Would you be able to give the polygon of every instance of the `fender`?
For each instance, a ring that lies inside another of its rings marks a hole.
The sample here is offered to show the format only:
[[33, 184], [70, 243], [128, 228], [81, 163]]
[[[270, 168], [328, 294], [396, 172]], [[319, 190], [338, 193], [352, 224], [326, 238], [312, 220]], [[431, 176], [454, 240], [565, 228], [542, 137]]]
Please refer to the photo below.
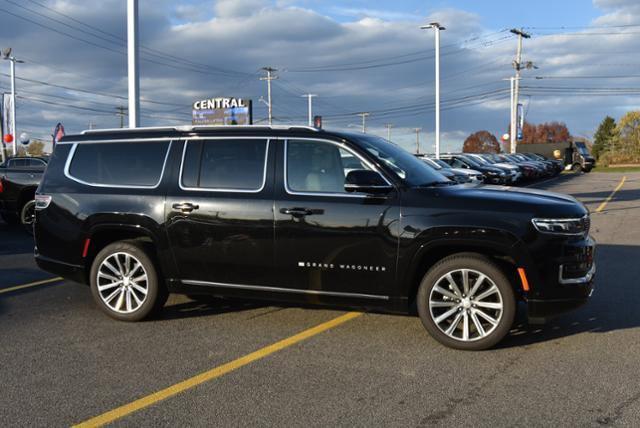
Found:
[[[177, 271], [175, 262], [165, 233], [163, 227], [150, 217], [142, 215], [130, 214], [122, 214], [118, 215], [118, 219], [101, 219], [102, 215], [98, 214], [88, 218], [82, 227], [83, 243], [87, 239], [91, 239], [102, 232], [109, 231], [113, 231], [122, 234], [127, 234], [143, 236], [150, 238], [156, 250], [160, 265], [163, 273], [167, 278], [173, 277]], [[112, 213], [109, 217], [113, 217]]]
[[[504, 230], [481, 227], [456, 227], [436, 227], [427, 229], [409, 242], [404, 242], [401, 238], [401, 249], [398, 264], [398, 282], [400, 295], [411, 298], [419, 280], [418, 275], [440, 259], [454, 253], [473, 251], [489, 255], [500, 255], [510, 257], [516, 266], [530, 266], [530, 260], [523, 243], [513, 234]], [[430, 266], [423, 266], [424, 262], [428, 262]]]

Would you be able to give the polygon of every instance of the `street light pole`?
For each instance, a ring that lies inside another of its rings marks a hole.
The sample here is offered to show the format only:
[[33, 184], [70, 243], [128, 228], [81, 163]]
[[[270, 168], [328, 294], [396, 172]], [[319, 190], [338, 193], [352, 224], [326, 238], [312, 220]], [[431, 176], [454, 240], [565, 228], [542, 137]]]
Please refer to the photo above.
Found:
[[[2, 50], [2, 55], [4, 60], [10, 61], [11, 98], [11, 129], [13, 140], [13, 156], [17, 156], [17, 141], [16, 116], [16, 102], [15, 79], [15, 63], [24, 63], [24, 61], [16, 59], [15, 57], [11, 55], [13, 49], [7, 48]], [[3, 154], [3, 160], [4, 158], [4, 150], [2, 150]]]
[[313, 125], [312, 105], [312, 98], [317, 96], [317, 94], [307, 94], [302, 96], [303, 97], [307, 97], [308, 99], [308, 126], [312, 127]]
[[414, 128], [414, 130], [416, 134], [416, 154], [420, 154], [420, 141], [419, 136], [421, 129], [422, 128]]
[[384, 126], [387, 128], [387, 140], [390, 141], [391, 141], [391, 129], [393, 126], [393, 124], [389, 123]]
[[[510, 32], [518, 36], [518, 40], [516, 57], [513, 63], [515, 70], [515, 77], [512, 81], [513, 94], [512, 97], [511, 118], [510, 141], [510, 153], [516, 153], [517, 135], [517, 111], [519, 99], [519, 92], [520, 74], [522, 67], [522, 48], [523, 38], [531, 38], [529, 34], [517, 29], [511, 29]], [[527, 68], [532, 67], [531, 62], [525, 65]]]
[[140, 106], [139, 101], [139, 67], [138, 34], [138, 0], [128, 0], [127, 5], [127, 35], [128, 57], [128, 104], [129, 128], [138, 128], [140, 120], [139, 110]]
[[440, 157], [440, 31], [447, 29], [436, 22], [433, 22], [428, 25], [422, 26], [421, 29], [428, 29], [433, 28], [435, 32], [435, 105], [435, 155], [438, 160]]

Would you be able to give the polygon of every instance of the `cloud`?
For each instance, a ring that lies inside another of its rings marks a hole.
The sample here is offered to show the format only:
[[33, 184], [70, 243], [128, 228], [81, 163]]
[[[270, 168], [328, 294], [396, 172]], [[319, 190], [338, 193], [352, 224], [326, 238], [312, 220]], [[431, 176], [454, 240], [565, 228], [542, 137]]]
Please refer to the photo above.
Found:
[[253, 15], [260, 11], [260, 10], [269, 6], [269, 2], [265, 0], [217, 0], [215, 6], [216, 15], [220, 18], [230, 18], [245, 17]]
[[365, 18], [376, 18], [381, 20], [390, 21], [404, 20], [405, 21], [414, 21], [420, 18], [413, 14], [389, 10], [384, 10], [364, 8], [342, 7], [334, 7], [330, 9], [334, 14], [343, 16], [356, 18], [360, 19]]
[[[264, 119], [267, 109], [257, 100], [266, 94], [266, 83], [259, 80], [261, 67], [269, 65], [278, 68], [279, 79], [273, 82], [274, 113], [277, 123], [306, 123], [306, 101], [300, 95], [315, 92], [314, 112], [324, 116], [327, 126], [351, 129], [350, 124], [358, 124], [357, 112], [371, 111], [368, 121], [370, 132], [386, 135], [385, 123], [394, 123], [392, 135], [409, 148], [415, 141], [414, 127], [424, 128], [425, 142], [433, 142], [434, 114], [434, 82], [433, 31], [420, 30], [419, 23], [437, 21], [448, 28], [442, 34], [442, 138], [448, 150], [459, 150], [465, 137], [470, 133], [484, 128], [500, 136], [509, 122], [509, 84], [516, 41], [508, 32], [483, 27], [483, 17], [463, 10], [441, 9], [412, 21], [399, 12], [373, 11], [347, 7], [353, 14], [345, 23], [312, 9], [314, 2], [243, 0], [182, 0], [140, 0], [141, 64], [142, 125], [190, 123], [190, 104], [196, 99], [225, 94], [254, 99], [255, 119]], [[48, 136], [57, 121], [62, 121], [70, 133], [84, 129], [90, 121], [100, 127], [119, 127], [115, 108], [126, 103], [125, 6], [121, 0], [94, 2], [66, 0], [46, 4], [95, 28], [84, 27], [55, 14], [49, 15], [72, 26], [66, 26], [15, 6], [2, 6], [15, 15], [3, 13], [0, 38], [27, 62], [18, 66], [18, 82], [18, 125], [22, 129]], [[563, 36], [533, 29], [533, 37], [524, 42], [523, 58], [537, 64], [541, 69], [523, 71], [522, 92], [528, 121], [562, 120], [576, 133], [592, 132], [605, 114], [619, 115], [638, 104], [634, 95], [606, 95], [574, 88], [640, 87], [640, 78], [593, 78], [589, 76], [635, 75], [636, 64], [631, 55], [640, 49], [640, 39], [633, 35], [579, 35], [607, 31], [600, 29], [584, 29]], [[640, 13], [633, 2], [618, 0], [596, 0], [603, 13], [592, 26], [640, 22]], [[9, 80], [0, 74], [0, 90], [7, 91]], [[0, 73], [8, 73], [8, 68], [0, 63]], [[51, 27], [45, 29], [23, 18]]]

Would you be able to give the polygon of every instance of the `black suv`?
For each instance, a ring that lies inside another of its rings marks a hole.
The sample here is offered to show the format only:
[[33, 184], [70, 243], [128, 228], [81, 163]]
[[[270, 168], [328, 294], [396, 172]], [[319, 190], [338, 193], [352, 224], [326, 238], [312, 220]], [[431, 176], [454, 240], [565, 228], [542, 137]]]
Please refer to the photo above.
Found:
[[380, 138], [365, 134], [325, 131], [302, 127], [193, 127], [90, 131], [64, 138], [56, 147], [36, 196], [35, 259], [43, 269], [89, 285], [99, 307], [115, 319], [139, 321], [163, 306], [170, 292], [366, 308], [404, 313], [416, 308], [425, 327], [439, 342], [459, 349], [483, 349], [494, 345], [507, 334], [515, 317], [517, 301], [527, 302], [529, 317], [540, 320], [585, 303], [592, 291], [594, 241], [589, 236], [589, 211], [572, 197], [539, 191], [490, 186], [455, 185], [408, 152]]

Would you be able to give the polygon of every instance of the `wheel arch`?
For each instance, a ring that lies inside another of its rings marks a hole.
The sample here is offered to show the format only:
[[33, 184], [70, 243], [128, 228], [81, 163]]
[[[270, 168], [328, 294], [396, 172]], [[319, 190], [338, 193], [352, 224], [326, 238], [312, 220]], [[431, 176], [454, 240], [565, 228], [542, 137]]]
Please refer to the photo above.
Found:
[[403, 279], [403, 288], [406, 292], [410, 309], [414, 306], [416, 296], [421, 280], [428, 270], [440, 260], [455, 254], [466, 253], [480, 254], [488, 257], [498, 264], [510, 280], [517, 296], [522, 295], [517, 269], [522, 263], [522, 257], [518, 254], [517, 245], [501, 242], [486, 240], [458, 239], [439, 239], [439, 240], [421, 245], [415, 253]]
[[136, 241], [145, 249], [156, 265], [159, 276], [165, 279], [170, 273], [170, 265], [164, 263], [165, 259], [163, 248], [163, 241], [157, 232], [147, 226], [138, 224], [104, 223], [99, 223], [93, 225], [85, 234], [85, 238], [82, 245], [87, 247], [83, 249], [86, 278], [89, 284], [89, 275], [93, 262], [100, 251], [112, 243], [120, 241]]

